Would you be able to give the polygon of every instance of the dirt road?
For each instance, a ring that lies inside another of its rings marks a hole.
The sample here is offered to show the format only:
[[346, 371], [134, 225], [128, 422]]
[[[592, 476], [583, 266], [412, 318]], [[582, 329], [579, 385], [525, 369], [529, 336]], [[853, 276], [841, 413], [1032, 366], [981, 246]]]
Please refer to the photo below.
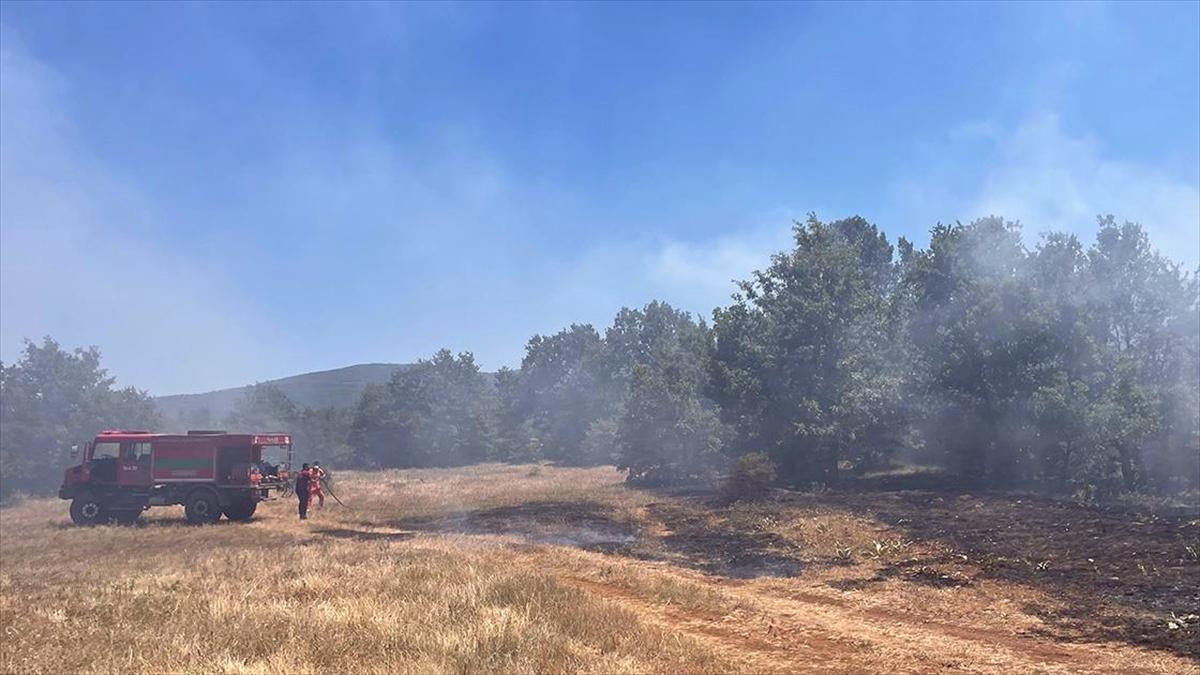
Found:
[[944, 623], [885, 609], [860, 609], [840, 599], [809, 590], [792, 592], [792, 597], [754, 582], [718, 583], [722, 591], [755, 607], [753, 612], [720, 613], [691, 610], [660, 604], [624, 588], [587, 579], [568, 577], [568, 582], [635, 612], [641, 617], [714, 646], [721, 653], [754, 672], [891, 673], [964, 672], [988, 673], [1009, 672], [1081, 673], [1086, 672], [1198, 672], [1196, 664], [1118, 644], [1072, 644], [1017, 632]]

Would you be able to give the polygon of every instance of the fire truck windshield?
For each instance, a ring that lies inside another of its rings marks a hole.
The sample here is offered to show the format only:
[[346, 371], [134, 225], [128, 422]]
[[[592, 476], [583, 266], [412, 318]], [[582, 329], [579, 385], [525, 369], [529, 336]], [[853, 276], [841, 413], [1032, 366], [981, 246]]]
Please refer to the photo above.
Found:
[[263, 446], [261, 456], [263, 461], [272, 464], [284, 464], [287, 460], [287, 446], [277, 445], [271, 445], [269, 446]]
[[109, 458], [118, 458], [120, 450], [120, 444], [115, 442], [97, 442], [94, 447], [92, 459], [97, 460]]

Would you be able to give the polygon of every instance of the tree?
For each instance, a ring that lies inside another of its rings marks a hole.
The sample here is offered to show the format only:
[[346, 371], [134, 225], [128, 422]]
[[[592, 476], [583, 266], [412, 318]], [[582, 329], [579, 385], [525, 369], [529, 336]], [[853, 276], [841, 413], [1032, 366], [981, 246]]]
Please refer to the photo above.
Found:
[[259, 383], [245, 388], [234, 408], [224, 419], [225, 426], [231, 430], [256, 431], [293, 431], [301, 418], [301, 412], [290, 398], [275, 385], [267, 383]]
[[1037, 458], [1037, 478], [1056, 490], [1067, 491], [1082, 473], [1080, 465], [1095, 467], [1102, 463], [1095, 462], [1095, 407], [1097, 403], [1099, 367], [1096, 345], [1088, 329], [1089, 308], [1083, 300], [1087, 286], [1085, 277], [1087, 260], [1080, 243], [1074, 235], [1046, 234], [1029, 258], [1028, 292], [1034, 309], [1030, 319], [1042, 335], [1047, 347], [1038, 362], [1032, 363], [1029, 371], [1035, 379], [1027, 406], [1035, 438], [1031, 451]]
[[610, 418], [604, 418], [591, 422], [582, 443], [579, 459], [579, 463], [586, 465], [620, 464], [621, 450], [619, 432], [620, 426], [617, 420]]
[[132, 388], [114, 388], [115, 380], [100, 365], [100, 353], [95, 347], [65, 351], [52, 339], [46, 336], [40, 346], [27, 340], [20, 359], [14, 364], [0, 367], [0, 498], [7, 498], [18, 490], [40, 493], [48, 492], [61, 483], [63, 467], [69, 463], [70, 450], [107, 428], [154, 429], [161, 420], [152, 399], [145, 392]]
[[1052, 346], [1037, 323], [1028, 277], [1028, 257], [1021, 243], [1019, 225], [988, 217], [967, 225], [935, 226], [929, 249], [917, 255], [909, 281], [916, 286], [917, 301], [911, 326], [911, 338], [918, 361], [916, 389], [922, 397], [922, 428], [927, 441], [940, 448], [957, 472], [969, 481], [1006, 486], [1031, 478], [1036, 469], [1031, 450], [1033, 440], [1027, 405], [1038, 385], [1038, 364], [1044, 363]]
[[528, 342], [521, 368], [520, 409], [528, 420], [539, 455], [550, 460], [576, 464], [581, 463], [581, 448], [589, 426], [597, 420], [613, 416], [620, 398], [604, 365], [604, 341], [591, 325], [573, 325], [551, 336], [535, 336]]
[[[777, 469], [778, 478], [794, 485], [835, 482], [845, 469], [859, 473], [889, 465], [900, 450], [939, 460], [963, 478], [985, 487], [1025, 486], [1102, 496], [1131, 491], [1200, 489], [1200, 281], [1155, 251], [1141, 226], [1101, 217], [1094, 242], [1086, 249], [1075, 236], [1050, 232], [1027, 250], [1018, 224], [995, 217], [935, 227], [924, 251], [901, 238], [895, 251], [879, 228], [859, 217], [825, 223], [813, 217], [794, 226], [794, 246], [744, 281], [728, 306], [714, 310], [712, 326], [660, 301], [620, 310], [603, 334], [587, 324], [530, 339], [520, 369], [501, 369], [492, 381], [480, 373], [471, 354], [442, 351], [380, 385], [366, 388], [353, 410], [300, 408], [268, 384], [249, 388], [225, 424], [243, 429], [292, 431], [299, 457], [386, 467], [456, 465], [489, 459], [594, 464], [616, 461], [633, 482], [687, 482], [716, 474], [732, 458], [762, 453], [742, 462], [745, 468]], [[107, 426], [153, 426], [158, 418], [144, 391], [114, 388], [94, 349], [65, 352], [48, 338], [41, 346], [28, 344], [18, 364], [0, 367], [3, 419], [0, 431], [0, 497], [16, 489], [45, 489], [56, 484], [64, 450]]]
[[516, 462], [526, 462], [536, 460], [538, 448], [534, 445], [532, 427], [522, 405], [523, 371], [501, 368], [495, 375], [496, 406], [495, 433], [495, 457], [500, 460]]
[[352, 409], [329, 406], [315, 408], [305, 407], [299, 414], [293, 437], [296, 453], [295, 462], [318, 460], [327, 468], [333, 465], [345, 467], [362, 465], [362, 460], [349, 444], [348, 439], [353, 413]]
[[878, 229], [858, 217], [827, 224], [813, 216], [794, 227], [795, 250], [773, 256], [769, 267], [741, 284], [732, 306], [714, 311], [715, 346], [711, 365], [713, 390], [725, 421], [737, 430], [734, 453], [767, 452], [779, 468], [780, 477], [793, 483], [836, 482], [841, 461], [876, 462], [895, 447], [894, 420], [899, 413], [898, 378], [887, 369], [889, 295], [896, 284], [892, 248]]
[[714, 405], [699, 398], [695, 386], [677, 364], [664, 364], [657, 368], [646, 364], [638, 364], [633, 368], [628, 396], [616, 435], [621, 451], [621, 461], [617, 468], [630, 470], [627, 479], [630, 483], [644, 485], [685, 483], [710, 477], [721, 464], [723, 442], [721, 425]]
[[909, 324], [917, 367], [912, 378], [922, 434], [927, 442], [941, 448], [961, 475], [978, 483], [1002, 487], [1036, 483], [1055, 490], [1104, 494], [1143, 489], [1149, 485], [1185, 487], [1200, 483], [1200, 434], [1197, 407], [1200, 370], [1195, 356], [1200, 346], [1196, 282], [1152, 250], [1140, 226], [1102, 217], [1095, 244], [1085, 252], [1075, 237], [1051, 232], [1030, 253], [1021, 246], [1019, 226], [991, 217], [971, 224], [934, 227], [929, 250], [916, 253], [906, 275], [908, 292], [915, 300]]
[[614, 425], [603, 420], [592, 424], [588, 437], [611, 438], [619, 452], [618, 468], [629, 469], [628, 480], [637, 483], [667, 483], [693, 480], [711, 474], [721, 464], [725, 430], [719, 419], [715, 404], [707, 396], [707, 369], [712, 336], [705, 324], [663, 302], [653, 301], [641, 309], [622, 308], [605, 335], [605, 356], [606, 372], [613, 388], [622, 393], [621, 412]]
[[359, 464], [361, 460], [347, 443], [352, 412], [346, 409], [333, 407], [299, 408], [280, 388], [268, 383], [259, 383], [246, 388], [234, 409], [224, 419], [224, 426], [229, 430], [255, 432], [276, 431], [289, 433], [292, 438], [295, 463], [317, 460], [347, 466]]
[[418, 467], [453, 466], [482, 461], [492, 456], [493, 444], [494, 395], [468, 351], [455, 355], [443, 348], [429, 360], [420, 361], [412, 367], [397, 371], [385, 386], [366, 388], [355, 410], [349, 436], [350, 444], [367, 462], [380, 467]]
[[1124, 488], [1139, 491], [1152, 482], [1161, 487], [1200, 487], [1200, 288], [1194, 275], [1190, 276], [1152, 249], [1143, 228], [1128, 222], [1118, 225], [1112, 216], [1101, 217], [1095, 243], [1088, 251], [1088, 299], [1091, 333], [1098, 346], [1102, 368], [1109, 374], [1105, 403], [1111, 433], [1105, 444], [1116, 454]]
[[606, 330], [604, 340], [603, 371], [613, 390], [623, 397], [630, 387], [633, 371], [637, 365], [648, 365], [658, 368], [673, 360], [684, 370], [689, 378], [703, 378], [706, 369], [711, 335], [703, 321], [697, 322], [689, 313], [676, 309], [666, 302], [654, 300], [640, 309], [622, 308], [615, 317], [612, 326]]

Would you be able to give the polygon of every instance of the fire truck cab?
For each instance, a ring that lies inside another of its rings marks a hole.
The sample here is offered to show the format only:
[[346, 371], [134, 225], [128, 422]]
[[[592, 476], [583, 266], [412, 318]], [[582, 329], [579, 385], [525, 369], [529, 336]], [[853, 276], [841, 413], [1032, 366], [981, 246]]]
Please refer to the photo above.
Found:
[[132, 523], [151, 506], [184, 505], [187, 521], [195, 523], [213, 523], [224, 514], [229, 520], [244, 521], [252, 517], [259, 502], [273, 498], [288, 485], [292, 456], [292, 440], [287, 433], [235, 434], [219, 431], [189, 431], [185, 434], [158, 434], [145, 431], [107, 430], [85, 444], [82, 463], [66, 469], [59, 497], [71, 501], [70, 514], [75, 523], [85, 525], [107, 522]]

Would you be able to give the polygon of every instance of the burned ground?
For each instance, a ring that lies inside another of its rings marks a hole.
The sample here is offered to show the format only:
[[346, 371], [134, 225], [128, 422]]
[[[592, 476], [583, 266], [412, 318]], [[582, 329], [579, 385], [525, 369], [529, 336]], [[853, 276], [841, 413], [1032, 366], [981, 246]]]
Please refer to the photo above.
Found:
[[946, 552], [920, 564], [945, 569], [970, 566], [972, 574], [1044, 589], [1065, 602], [1061, 608], [1031, 606], [1027, 609], [1048, 620], [1048, 634], [1099, 641], [1121, 640], [1200, 658], [1200, 631], [1172, 627], [1163, 617], [1200, 614], [1200, 512], [1184, 509], [1148, 510], [1112, 509], [1038, 497], [920, 492], [831, 496], [826, 503], [867, 512], [880, 521], [902, 527], [910, 539], [937, 543]]
[[642, 518], [631, 518], [612, 505], [595, 502], [544, 501], [436, 516], [387, 521], [389, 526], [426, 532], [454, 532], [462, 534], [488, 534], [516, 536], [536, 544], [562, 545], [642, 559], [668, 562], [711, 574], [736, 578], [751, 578], [763, 576], [792, 576], [800, 572], [803, 562], [794, 554], [796, 546], [784, 538], [763, 529], [757, 523], [724, 516], [709, 507], [703, 499], [679, 500], [645, 504]]
[[485, 534], [514, 535], [538, 544], [571, 546], [588, 550], [617, 550], [638, 540], [633, 523], [620, 521], [611, 506], [595, 502], [538, 501], [516, 505], [464, 511], [436, 515], [386, 521], [389, 526], [428, 532], [454, 532], [462, 534]]

